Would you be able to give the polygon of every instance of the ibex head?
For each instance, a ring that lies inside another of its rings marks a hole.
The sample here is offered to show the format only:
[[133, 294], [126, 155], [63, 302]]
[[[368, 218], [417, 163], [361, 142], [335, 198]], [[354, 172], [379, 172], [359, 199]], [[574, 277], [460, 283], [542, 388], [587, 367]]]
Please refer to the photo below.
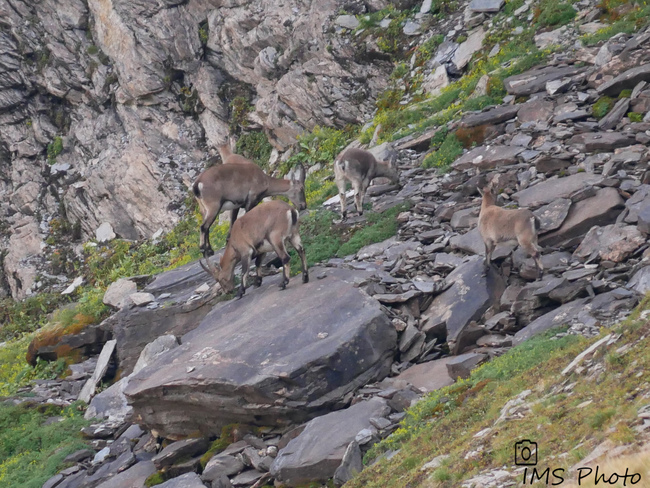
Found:
[[202, 268], [217, 281], [220, 285], [224, 293], [228, 294], [234, 291], [234, 281], [231, 276], [227, 276], [224, 270], [220, 266], [209, 259], [201, 259], [199, 262]]
[[299, 166], [298, 178], [291, 181], [291, 186], [287, 196], [298, 210], [301, 211], [307, 208], [305, 193], [305, 180], [306, 172], [304, 167], [301, 163]]

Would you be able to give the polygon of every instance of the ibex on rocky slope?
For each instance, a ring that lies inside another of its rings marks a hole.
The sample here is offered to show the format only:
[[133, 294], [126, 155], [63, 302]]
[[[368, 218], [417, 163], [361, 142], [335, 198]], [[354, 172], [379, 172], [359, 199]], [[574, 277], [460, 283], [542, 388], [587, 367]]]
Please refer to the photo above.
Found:
[[200, 247], [205, 258], [214, 254], [209, 241], [209, 230], [214, 221], [222, 210], [234, 210], [231, 214], [231, 228], [228, 234], [228, 240], [240, 208], [244, 208], [248, 212], [262, 201], [265, 197], [279, 195], [287, 196], [298, 209], [302, 210], [306, 208], [306, 203], [304, 191], [304, 183], [305, 171], [301, 168], [299, 180], [287, 180], [269, 176], [255, 164], [247, 160], [251, 164], [225, 164], [211, 167], [202, 172], [193, 185], [193, 192], [198, 202], [203, 219], [200, 229]]
[[478, 190], [482, 197], [481, 207], [478, 222], [478, 228], [485, 245], [486, 260], [485, 258], [486, 269], [491, 265], [491, 256], [497, 243], [516, 239], [520, 246], [534, 259], [539, 271], [539, 277], [543, 272], [543, 266], [537, 241], [538, 221], [534, 214], [528, 209], [505, 209], [497, 206], [492, 181], [488, 182], [485, 177], [481, 177], [477, 183]]
[[356, 148], [350, 148], [341, 152], [337, 157], [334, 163], [334, 167], [335, 181], [339, 191], [342, 218], [345, 219], [347, 215], [345, 191], [346, 191], [346, 180], [350, 181], [355, 192], [355, 202], [357, 211], [361, 216], [363, 213], [363, 202], [367, 189], [374, 178], [381, 177], [386, 177], [395, 183], [399, 183], [399, 176], [396, 168], [391, 165], [390, 162], [378, 161], [370, 152]]
[[236, 298], [240, 298], [244, 294], [247, 283], [247, 278], [251, 260], [255, 257], [256, 273], [255, 286], [260, 286], [262, 281], [261, 264], [265, 253], [273, 251], [277, 254], [283, 265], [283, 279], [280, 285], [281, 289], [285, 289], [290, 277], [289, 256], [285, 247], [288, 241], [297, 251], [301, 259], [303, 283], [307, 283], [309, 278], [305, 253], [298, 231], [299, 227], [298, 212], [286, 203], [278, 200], [263, 203], [247, 212], [243, 217], [235, 222], [231, 229], [231, 236], [218, 266], [208, 259], [200, 261], [202, 267], [219, 282], [224, 292], [229, 293], [234, 290], [234, 272], [236, 264], [241, 261], [242, 271], [242, 281]]

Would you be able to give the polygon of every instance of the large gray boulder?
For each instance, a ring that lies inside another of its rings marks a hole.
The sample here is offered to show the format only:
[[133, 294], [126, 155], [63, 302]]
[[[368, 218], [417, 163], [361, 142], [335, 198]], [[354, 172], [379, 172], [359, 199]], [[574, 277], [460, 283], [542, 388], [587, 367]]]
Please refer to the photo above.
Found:
[[534, 336], [554, 328], [569, 324], [571, 320], [577, 317], [586, 304], [588, 300], [583, 298], [565, 304], [556, 309], [541, 316], [516, 333], [513, 340], [513, 345], [516, 345]]
[[596, 225], [603, 226], [613, 223], [624, 207], [624, 202], [616, 189], [608, 187], [598, 190], [594, 196], [573, 204], [567, 217], [560, 228], [544, 235], [539, 237], [539, 243], [543, 246], [554, 246], [558, 244], [585, 234], [591, 227]]
[[458, 267], [446, 278], [447, 283], [451, 284], [450, 288], [435, 298], [425, 313], [423, 319], [423, 329], [434, 331], [444, 327], [451, 352], [457, 352], [467, 345], [464, 340], [471, 322], [479, 320], [485, 311], [492, 305], [498, 302], [505, 289], [505, 284], [500, 274], [491, 267], [488, 272], [484, 275], [484, 259], [478, 256], [474, 256]]
[[538, 68], [527, 71], [522, 74], [509, 77], [504, 80], [504, 85], [508, 93], [517, 96], [522, 96], [544, 91], [547, 82], [574, 76], [584, 71], [584, 68], [569, 66], [562, 67], [548, 66], [549, 67]]
[[282, 482], [283, 486], [294, 487], [302, 486], [314, 482], [320, 482], [324, 483], [333, 476], [343, 460], [346, 451], [349, 445], [360, 431], [371, 427], [370, 418], [384, 417], [391, 410], [383, 399], [376, 397], [370, 400], [358, 403], [347, 409], [331, 413], [317, 418], [309, 422], [301, 434], [290, 442], [284, 449], [280, 450], [271, 468], [271, 474]]
[[145, 287], [144, 291], [152, 294], [158, 299], [160, 306], [154, 308], [140, 307], [122, 309], [107, 321], [117, 342], [117, 355], [119, 367], [123, 376], [132, 372], [139, 357], [146, 345], [151, 343], [161, 336], [168, 335], [181, 336], [197, 327], [219, 299], [212, 290], [197, 294], [196, 289], [205, 283], [212, 285], [215, 281], [200, 266], [198, 262], [192, 263], [158, 275], [152, 283]]
[[517, 162], [517, 155], [524, 151], [524, 148], [515, 146], [485, 145], [471, 150], [455, 161], [452, 165], [453, 169], [464, 170], [471, 168], [488, 169], [511, 164]]
[[[131, 377], [125, 393], [144, 424], [166, 436], [179, 437], [200, 430], [204, 435], [217, 434], [225, 424], [242, 423], [268, 426], [302, 422], [335, 406], [345, 394], [372, 380], [383, 378], [388, 374], [397, 342], [395, 329], [376, 301], [352, 285], [361, 273], [333, 268], [327, 270], [324, 278], [305, 284], [295, 277], [284, 292], [277, 289], [280, 276], [269, 279], [258, 289], [250, 289], [243, 299], [219, 304], [210, 312], [196, 329], [180, 338], [182, 345], [170, 351]], [[313, 270], [315, 276], [323, 271]]]
[[604, 227], [595, 226], [591, 228], [579, 246], [574, 253], [574, 256], [581, 259], [587, 259], [597, 256], [603, 260], [617, 262], [621, 262], [647, 241], [636, 226], [617, 224], [612, 224]]
[[597, 175], [590, 173], [577, 173], [577, 174], [562, 178], [552, 179], [542, 182], [513, 194], [512, 198], [524, 207], [536, 207], [542, 205], [548, 204], [559, 198], [568, 198], [573, 194], [583, 189], [597, 184], [602, 181], [602, 176]]

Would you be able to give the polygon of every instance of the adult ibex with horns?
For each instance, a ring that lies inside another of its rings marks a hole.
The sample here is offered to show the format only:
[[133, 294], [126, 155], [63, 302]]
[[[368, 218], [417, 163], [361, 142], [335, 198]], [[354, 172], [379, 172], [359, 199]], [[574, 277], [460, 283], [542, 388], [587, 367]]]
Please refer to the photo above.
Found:
[[[229, 239], [240, 208], [244, 208], [248, 212], [261, 202], [265, 197], [279, 195], [287, 196], [298, 209], [302, 210], [306, 208], [306, 201], [304, 191], [305, 169], [300, 166], [300, 175], [298, 180], [289, 180], [271, 177], [250, 160], [245, 160], [250, 164], [225, 164], [210, 167], [201, 173], [193, 185], [193, 192], [198, 202], [203, 219], [200, 229], [200, 248], [205, 258], [214, 254], [209, 241], [209, 230], [216, 218], [222, 210], [232, 210], [231, 217], [231, 228], [228, 234]], [[247, 159], [237, 155], [231, 155], [243, 159]]]

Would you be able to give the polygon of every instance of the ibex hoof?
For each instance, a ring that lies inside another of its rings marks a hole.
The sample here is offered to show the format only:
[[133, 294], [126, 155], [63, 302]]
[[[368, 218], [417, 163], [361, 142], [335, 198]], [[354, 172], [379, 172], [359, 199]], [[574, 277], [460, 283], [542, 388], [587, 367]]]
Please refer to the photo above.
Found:
[[280, 290], [285, 290], [287, 285], [288, 284], [284, 282], [279, 285]]
[[254, 286], [256, 287], [260, 287], [262, 283], [262, 278], [260, 277], [256, 277], [254, 282]]
[[207, 258], [214, 255], [215, 254], [212, 248], [205, 248], [207, 249], [203, 249], [203, 254], [204, 258]]
[[306, 273], [304, 273], [302, 279], [303, 283], [308, 283], [309, 281], [309, 275]]
[[245, 293], [245, 290], [240, 289], [237, 293], [236, 295], [236, 299], [238, 300], [242, 298]]

